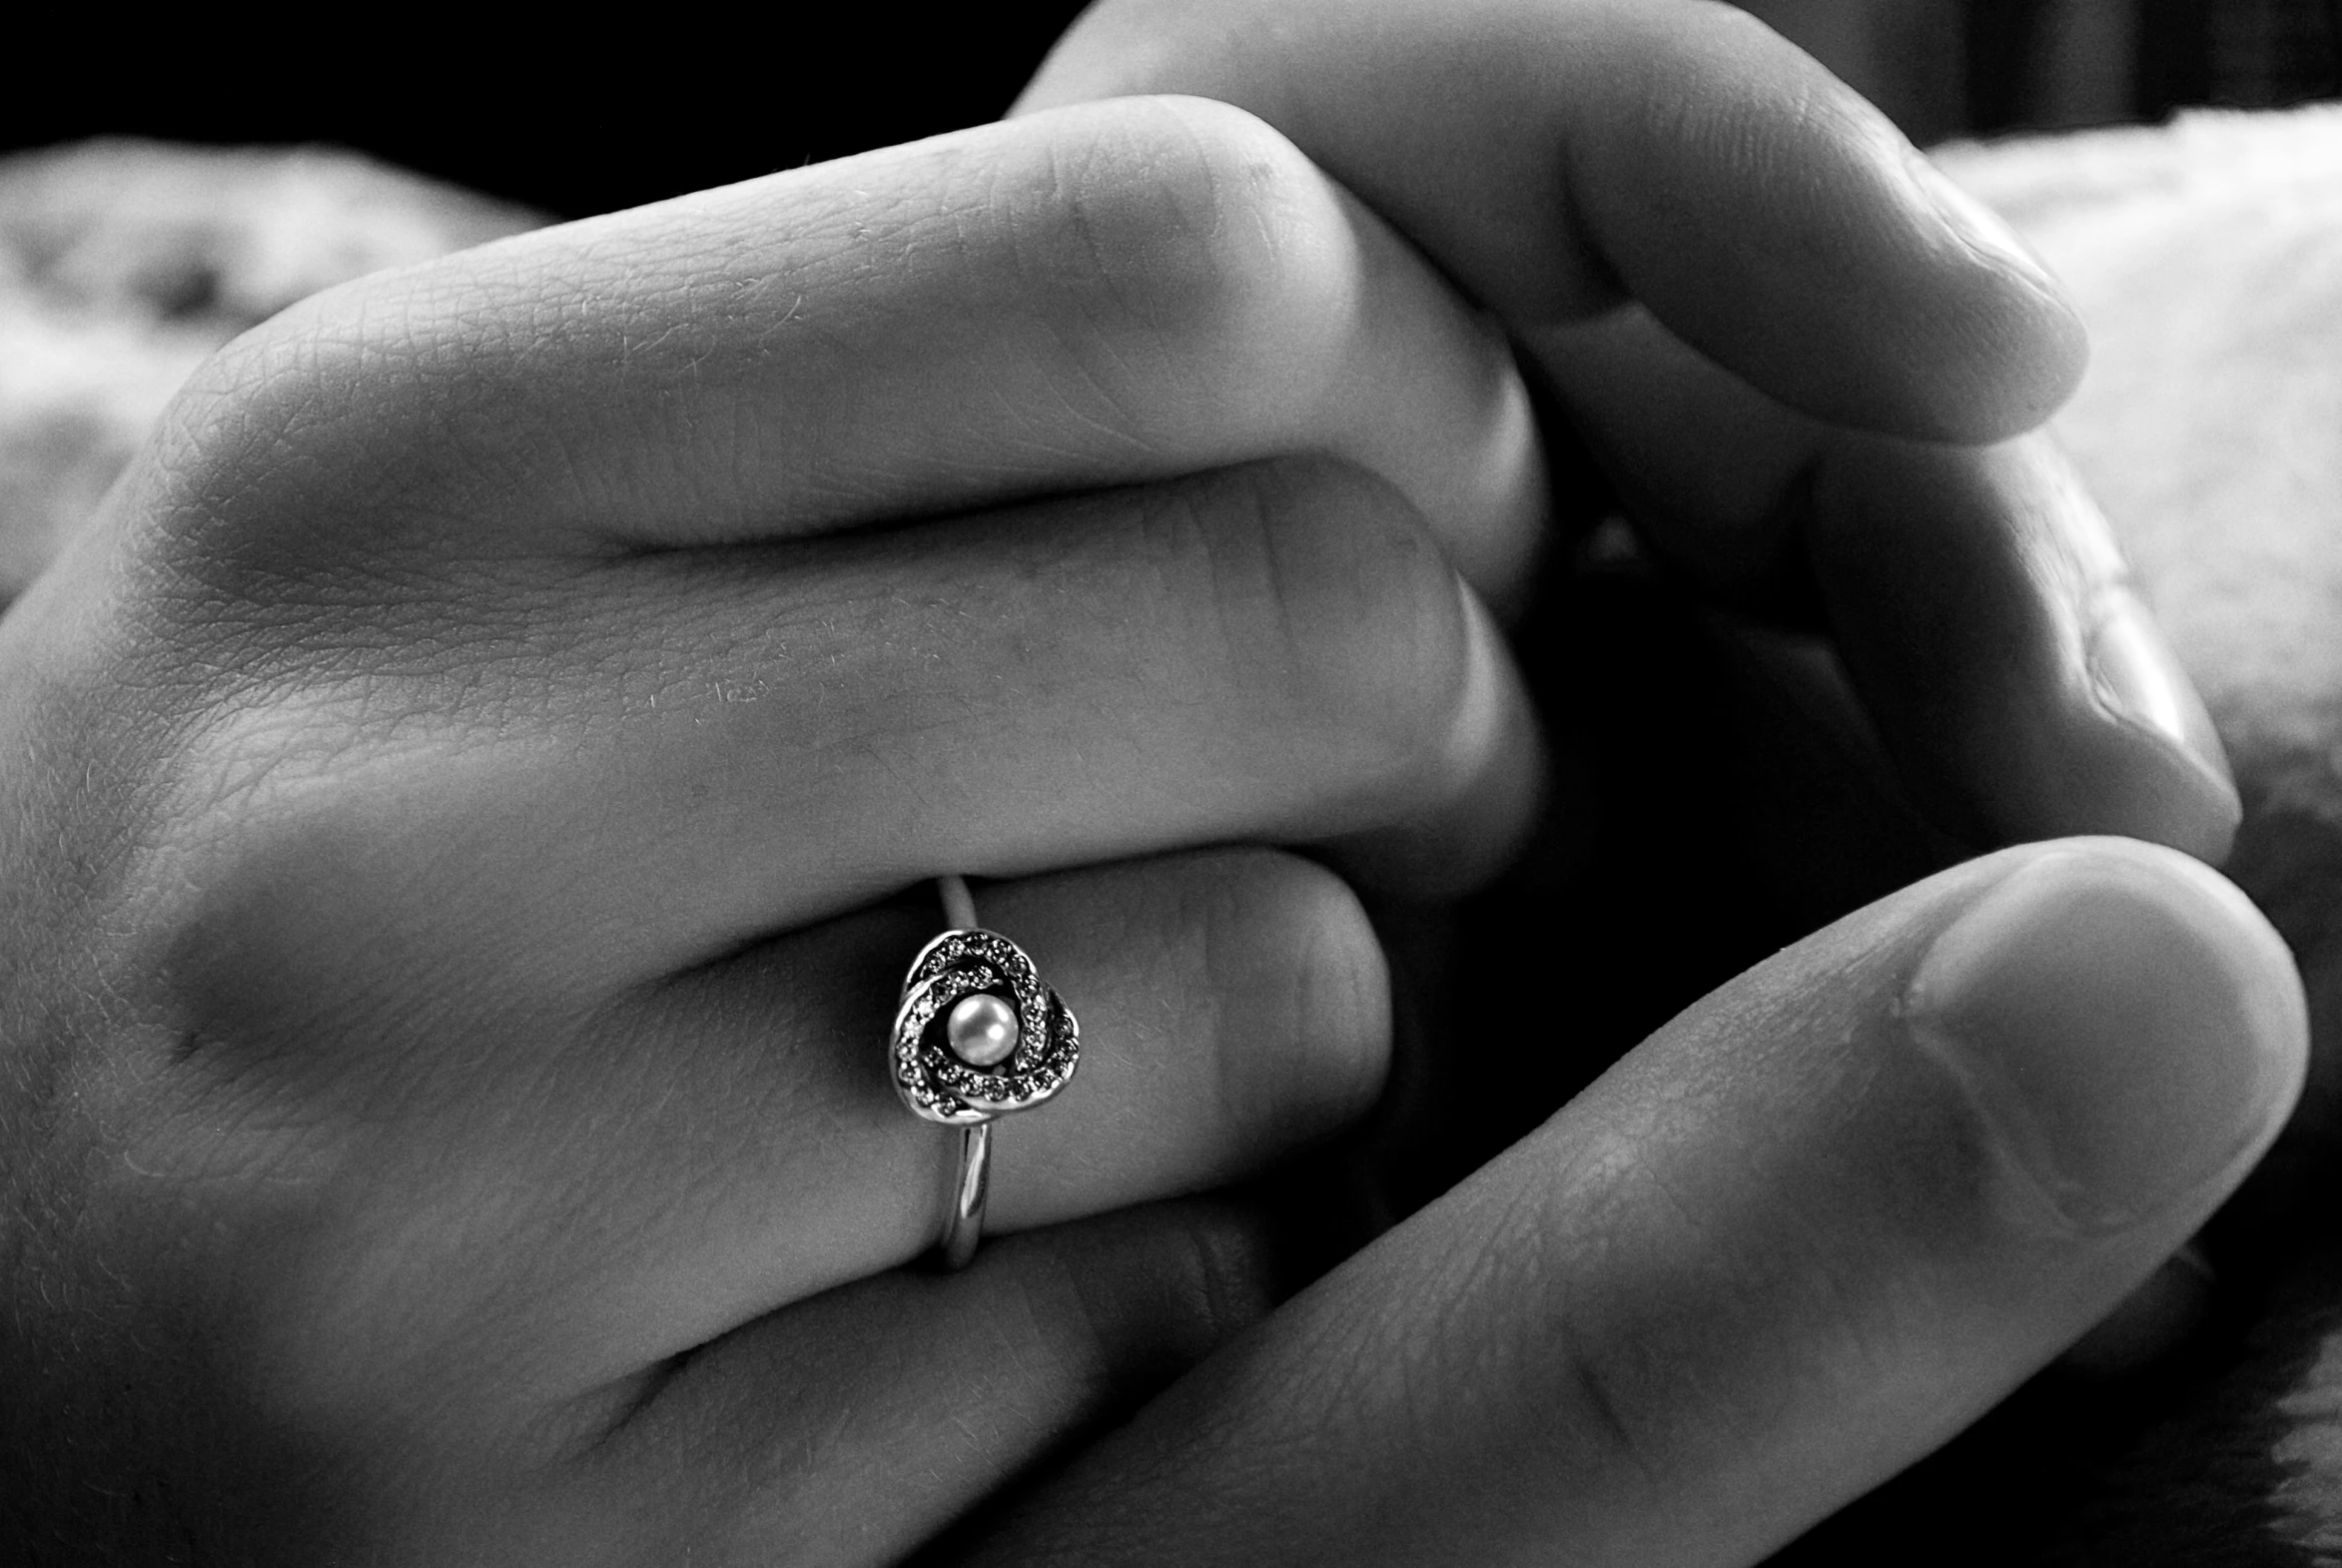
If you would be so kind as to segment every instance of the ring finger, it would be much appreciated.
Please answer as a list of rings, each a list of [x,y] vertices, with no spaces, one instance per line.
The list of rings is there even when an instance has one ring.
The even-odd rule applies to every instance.
[[[346,1171],[292,1268],[280,1248],[266,1272],[277,1372],[352,1396],[354,1379],[388,1407],[446,1408],[455,1392],[492,1386],[515,1417],[591,1394],[790,1302],[915,1258],[936,1240],[959,1135],[906,1114],[883,1065],[886,1029],[905,962],[943,923],[931,898],[921,896],[773,940],[530,1038],[503,1016],[448,1044],[439,1082],[377,1106],[349,1138]],[[1080,1017],[1086,1046],[1082,1072],[1053,1103],[1001,1124],[990,1222],[997,1233],[1050,1224],[1233,1182],[1359,1115],[1379,1092],[1389,1035],[1381,952],[1354,897],[1326,871],[1275,851],[1227,850],[1053,875],[981,890],[980,918],[1022,944]],[[368,1369],[354,1373],[346,1346],[375,1346]]]

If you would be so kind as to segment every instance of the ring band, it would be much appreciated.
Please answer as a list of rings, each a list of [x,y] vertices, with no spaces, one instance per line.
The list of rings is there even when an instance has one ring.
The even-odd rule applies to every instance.
[[[943,1268],[956,1271],[972,1259],[981,1236],[989,1193],[989,1176],[992,1123],[986,1122],[961,1130],[959,1160],[938,1251]]]
[[[914,1115],[961,1131],[960,1148],[939,1247],[944,1267],[957,1269],[971,1259],[981,1237],[989,1186],[992,1123],[1000,1117],[1041,1105],[1060,1092],[1079,1066],[1078,1022],[1059,996],[1044,984],[1030,958],[1013,941],[979,926],[964,878],[947,875],[937,881],[948,926],[916,956],[905,978],[890,1043],[890,1064],[899,1097]]]

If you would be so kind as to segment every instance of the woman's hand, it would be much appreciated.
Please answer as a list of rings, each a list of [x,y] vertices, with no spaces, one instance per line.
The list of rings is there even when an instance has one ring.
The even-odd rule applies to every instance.
[[[1383,961],[1354,897],[1323,868],[1242,842],[1313,843],[1354,874],[1416,891],[1471,878],[1520,834],[1538,795],[1538,746],[1502,645],[1446,557],[1473,552],[1492,592],[1530,555],[1545,498],[1538,446],[1507,349],[1407,247],[1252,116],[1200,100],[1081,107],[531,236],[322,296],[236,344],[198,378],[92,531],[0,623],[6,687],[4,1234],[0,1372],[10,1559],[204,1551],[277,1560],[890,1559],[1262,1308],[1257,1226],[1228,1208],[1151,1204],[1237,1181],[1364,1110],[1388,1049]],[[1060,1101],[1002,1131],[989,1246],[964,1277],[892,1273],[933,1243],[956,1139],[897,1106],[883,1056],[900,973],[942,915],[914,886],[946,870],[984,875],[983,918],[1026,944],[1084,1022],[1090,1061]]]

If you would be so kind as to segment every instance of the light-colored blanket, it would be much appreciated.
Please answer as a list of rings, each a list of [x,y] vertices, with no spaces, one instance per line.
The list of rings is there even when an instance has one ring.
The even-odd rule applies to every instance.
[[[2094,358],[2084,387],[2055,426],[2119,531],[2139,579],[2209,701],[2245,793],[2246,823],[2229,870],[2284,932],[2303,968],[2312,1006],[2314,1050],[2309,1090],[2292,1132],[2226,1222],[2232,1293],[2252,1324],[2093,1464],[2093,1492],[2053,1538],[2027,1543],[2060,1563],[2342,1563],[2342,1221],[2334,1205],[2342,1153],[2342,106],[2275,114],[2195,114],[2170,125],[1943,151],[1955,177],[2011,219],[2078,297],[2093,332]]]

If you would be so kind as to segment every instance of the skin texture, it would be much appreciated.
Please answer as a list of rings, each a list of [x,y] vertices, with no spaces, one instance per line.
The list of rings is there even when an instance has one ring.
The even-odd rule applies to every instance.
[[[176,1536],[305,1560],[345,1542],[391,1559],[485,1552],[629,1498],[654,1521],[680,1498],[614,1487],[567,1460],[629,1415],[714,1423],[725,1391],[669,1376],[678,1358],[920,1254],[947,1148],[837,1043],[890,1012],[898,966],[936,922],[928,902],[868,906],[948,864],[998,875],[1310,830],[1348,835],[1366,868],[1384,823],[1448,845],[1444,873],[1518,835],[1540,764],[1509,661],[1399,482],[1313,449],[1358,441],[1458,528],[1532,527],[1543,506],[1537,450],[1503,350],[1362,213],[1240,112],[1177,104],[1058,116],[538,237],[321,298],[239,343],[187,392],[104,520],[8,616],[28,810],[77,812],[85,829],[16,839],[10,1079],[11,1462],[65,1442],[90,1457],[20,1496],[19,1540],[159,1545]],[[1388,1044],[1382,961],[1355,898],[1319,867],[1262,853],[1153,862],[987,892],[986,916],[1032,949],[1118,1049],[1005,1160],[993,1219],[1000,1236],[1228,1183],[1364,1109]],[[1120,1259],[1064,1289],[1077,1224],[992,1276],[1034,1330],[1014,1356],[1038,1412],[1027,1436],[918,1460],[947,1519],[1072,1424],[1125,1399],[1261,1293],[1241,1217],[1186,1210],[1110,1221]],[[964,332],[971,380],[1030,384],[1030,409],[968,436],[983,465],[922,445],[929,509],[1056,486],[1076,493],[913,522],[884,455],[843,452],[827,427],[750,410],[832,410],[950,374],[943,342],[904,366],[897,309],[923,312],[925,238],[950,236],[962,314],[988,299],[1006,330]],[[1274,207],[1291,252],[1195,232],[1158,182],[1111,177],[1118,158]],[[1418,374],[1364,402],[1340,390],[1359,357],[1402,351]],[[923,215],[890,246],[833,255],[857,208]],[[78,1391],[116,1376],[155,1390],[143,1420],[124,1426]],[[318,1481],[289,1509],[276,1480],[284,1451],[311,1453]],[[1226,410],[1273,406],[1295,436],[1283,454]],[[612,316],[567,335],[542,326],[580,296]],[[548,469],[544,431],[572,423],[590,437]],[[692,366],[683,407],[641,360]],[[64,1353],[88,1320],[123,1322],[123,1336]],[[419,426],[442,430],[429,461],[397,461]],[[815,340],[799,355],[754,347],[795,325]],[[612,371],[610,342],[651,346]]]
[[[93,530],[0,623],[5,790],[6,1280],[7,1545],[34,1559],[201,1552],[284,1561],[891,1561],[1017,1480],[1023,1497],[932,1549],[1220,1559],[1265,1535],[1395,1549],[1448,1527],[1491,1430],[1521,1432],[1519,1509],[1478,1517],[1486,1553],[1694,1554],[1744,1561],[1951,1431],[2122,1296],[2188,1233],[2272,1135],[2298,1083],[2301,1019],[2282,951],[2224,883],[2174,851],[2097,842],[2013,853],[1926,884],[1732,984],[1509,1159],[1271,1317],[1270,1249],[1250,1203],[1196,1205],[1357,1115],[1386,1073],[1392,1029],[1385,954],[1351,886],[1421,899],[1482,878],[1546,825],[1545,752],[1495,616],[1534,597],[1549,471],[1506,339],[1474,306],[1510,306],[1410,227],[1403,182],[1363,203],[1288,135],[1240,107],[1166,97],[1083,106],[537,235],[321,296],[235,344],[185,392]],[[2063,307],[1929,189],[1861,108],[1777,50],[1745,77],[1714,7],[1573,11],[1597,59],[1723,95],[1820,176],[1770,244],[1710,254],[1719,297],[1755,302],[1864,275],[1946,298],[1981,350],[1957,377],[1900,342],[1866,353],[1685,317],[1682,333],[1811,417],[1866,411],[1855,441],[2005,433],[2045,409],[2073,370]],[[1006,1130],[995,1240],[964,1277],[915,1275],[948,1146],[902,1116],[852,1051],[935,916],[918,884],[946,869],[985,877],[979,902],[1111,1043],[1059,1106]],[[2232,805],[2184,726],[2095,703],[2081,655],[2037,663],[2052,755],[2105,743],[2176,845],[2216,848]],[[1595,218],[1616,283],[1683,318],[1685,213],[1732,190],[1706,137],[1632,119],[1572,189],[1684,190],[1644,235]],[[1266,1507],[1132,1534],[1121,1465],[1178,1496],[1274,1438],[1293,1370],[1343,1414]],[[1846,1175],[1876,1199],[1804,1246],[1842,1263],[1824,1291],[1765,1262]],[[1958,513],[1987,544],[2087,523],[1996,480]],[[2093,624],[2062,578],[2009,572],[2052,650]],[[1650,1334],[1743,1381],[1635,1377]],[[2019,961],[2038,1010],[1978,1021],[1968,1000]],[[1337,1354],[1450,1325],[1451,1362]],[[2078,986],[2138,1029],[2123,1057],[2064,1005]],[[1510,1368],[1560,1383],[1491,1427]],[[1404,1458],[1422,1470],[1363,1513],[1353,1491]],[[2171,714],[2184,694],[2150,639],[2141,664]],[[1129,1438],[1040,1473],[1135,1408]],[[1518,33],[1470,26],[1467,46],[1523,53]],[[2101,1103],[2155,1108],[2145,1144]],[[2046,1099],[1989,1087],[2040,1066]],[[1212,1430],[1217,1455],[1146,1445]],[[1760,441],[1751,470],[1812,453]]]
[[[1721,988],[1669,1024],[1524,1141],[1221,1352],[1013,1512],[987,1562],[1748,1562],[1941,1441],[2085,1325],[2266,1147],[2297,1088],[2304,1023],[2284,948],[2232,887],[2197,864],[2129,841],[2075,840],[1975,860],[1855,914]]]

